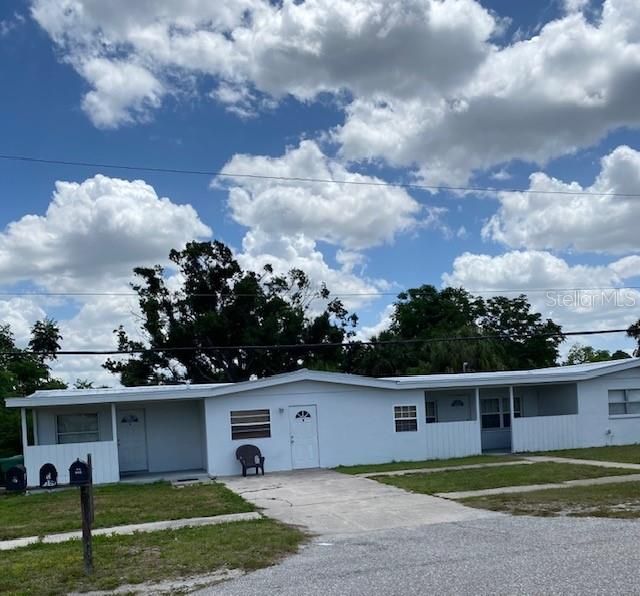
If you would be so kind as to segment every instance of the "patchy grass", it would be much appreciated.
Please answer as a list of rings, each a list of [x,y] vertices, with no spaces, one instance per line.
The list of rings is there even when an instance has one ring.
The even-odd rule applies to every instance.
[[[634,445],[611,446],[587,448],[539,452],[534,455],[540,455],[604,461],[640,464],[640,444],[632,444]]]
[[[533,492],[508,494],[468,498],[460,501],[466,505],[518,515],[584,517],[588,516],[620,518],[640,518],[640,481],[624,483],[542,490]]]
[[[468,465],[474,464],[497,463],[515,461],[521,460],[521,457],[497,455],[478,455],[473,456],[458,458],[417,461],[402,461],[398,462],[394,461],[380,464],[368,464],[348,466],[339,466],[334,469],[340,473],[350,474],[373,473],[424,468],[433,468]]]
[[[174,488],[167,481],[150,484],[117,484],[94,487],[95,515],[95,528],[137,523],[253,511],[253,506],[221,484],[215,483]],[[79,489],[60,489],[48,492],[28,495],[16,494],[0,495],[0,540],[77,530],[81,528]]]
[[[240,569],[249,571],[274,564],[284,556],[296,552],[305,537],[299,530],[268,519],[220,525],[114,537],[97,537],[93,540],[95,573],[88,578],[83,572],[82,549],[79,541],[50,545],[41,544],[2,553],[0,593],[58,595],[75,591],[98,590],[112,590],[121,585],[172,579],[203,574],[222,569]]]
[[[625,475],[636,471],[614,468],[606,468],[584,465],[544,462],[525,465],[496,467],[426,473],[409,474],[401,476],[373,476],[375,480],[414,492],[430,494],[447,492],[476,490],[503,487],[560,482],[570,480],[594,478],[606,476]]]

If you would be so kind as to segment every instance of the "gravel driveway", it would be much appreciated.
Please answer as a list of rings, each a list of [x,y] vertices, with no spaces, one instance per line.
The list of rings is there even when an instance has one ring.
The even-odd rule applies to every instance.
[[[299,553],[280,564],[210,588],[200,593],[232,596],[271,595],[287,596],[374,595],[447,595],[532,594],[603,595],[640,593],[640,522],[602,519],[555,519],[501,516],[476,520],[353,534],[316,538]]]

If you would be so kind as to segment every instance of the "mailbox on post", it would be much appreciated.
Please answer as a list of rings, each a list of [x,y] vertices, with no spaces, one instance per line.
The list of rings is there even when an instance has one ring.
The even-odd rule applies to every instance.
[[[54,465],[50,463],[45,463],[40,469],[40,484],[39,484],[41,488],[54,488],[58,486],[58,480],[57,482],[58,475],[57,471]]]
[[[79,459],[72,463],[69,469],[69,482],[71,485],[78,486],[88,485],[91,481],[90,470],[87,463]]]
[[[26,467],[19,465],[9,469],[6,474],[5,485],[8,491],[22,491],[26,490],[27,482]]]

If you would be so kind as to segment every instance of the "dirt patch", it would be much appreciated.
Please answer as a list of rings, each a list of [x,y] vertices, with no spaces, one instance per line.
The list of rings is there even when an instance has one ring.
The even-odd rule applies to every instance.
[[[201,589],[215,584],[242,576],[245,572],[239,569],[224,569],[213,573],[193,576],[174,580],[169,580],[155,583],[149,582],[148,583],[123,585],[112,590],[104,591],[97,591],[77,593],[71,593],[70,596],[108,596],[112,594],[138,594],[142,595],[171,594],[189,593],[197,589]]]

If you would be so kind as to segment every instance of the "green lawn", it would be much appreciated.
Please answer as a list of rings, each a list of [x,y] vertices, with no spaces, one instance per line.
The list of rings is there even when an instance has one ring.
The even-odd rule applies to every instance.
[[[576,449],[552,451],[536,453],[536,455],[542,455],[583,459],[640,464],[640,444],[632,444],[634,445],[612,446]]]
[[[497,455],[478,455],[473,456],[458,458],[417,461],[409,461],[391,462],[379,464],[368,464],[348,466],[339,466],[335,468],[336,471],[348,474],[375,473],[382,472],[426,468],[434,468],[475,464],[496,463],[507,462],[521,460],[521,457],[517,457]]]
[[[586,516],[624,518],[640,518],[640,481],[624,483],[542,490],[533,492],[509,494],[470,498],[461,500],[465,505],[518,515],[586,517]]]
[[[94,487],[95,513],[95,528],[146,522],[253,511],[254,507],[222,485],[215,483],[174,488],[167,481],[145,485],[119,484]],[[79,489],[65,489],[44,493],[24,495],[20,494],[10,494],[0,495],[0,541],[25,536],[34,536],[80,529]]]
[[[430,494],[447,492],[476,490],[512,486],[551,483],[570,480],[629,474],[635,471],[630,470],[582,465],[545,462],[525,465],[495,467],[465,470],[457,470],[438,472],[409,474],[401,476],[373,476],[375,480],[414,492]]]
[[[90,577],[84,576],[81,544],[77,541],[53,545],[39,545],[3,552],[0,557],[0,592],[11,594],[27,594],[50,595],[66,594],[71,591],[111,590],[121,585],[164,580],[209,573],[223,568],[253,570],[273,564],[288,554],[295,553],[305,537],[299,530],[268,519],[219,525],[114,537],[97,537],[93,540],[95,573]]]

